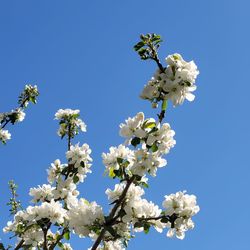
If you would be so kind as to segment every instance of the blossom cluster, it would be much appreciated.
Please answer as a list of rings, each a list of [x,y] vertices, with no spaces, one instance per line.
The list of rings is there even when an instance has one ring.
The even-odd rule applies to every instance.
[[[190,229],[193,229],[194,225],[191,217],[199,212],[199,207],[196,203],[196,197],[193,195],[189,195],[184,192],[179,192],[166,196],[162,204],[164,210],[161,209],[151,201],[149,201],[141,197],[144,195],[144,191],[141,187],[131,184],[131,185],[126,195],[125,202],[123,205],[121,216],[122,222],[123,224],[130,223],[132,227],[135,232],[147,231],[151,225],[159,232],[162,232],[164,228],[169,228],[167,235],[169,237],[173,237],[175,234],[178,239],[183,239],[185,236],[185,232]],[[125,183],[119,183],[121,184],[116,184],[114,190],[108,189],[107,188],[106,193],[110,201],[115,202],[121,195],[126,185]],[[127,224],[128,230],[130,228]]]
[[[10,111],[12,112],[4,113],[0,113],[0,141],[4,144],[6,144],[6,141],[11,139],[11,135],[7,129],[5,129],[1,128],[1,127],[6,125],[9,121],[10,122],[13,124],[24,121],[25,115],[25,114],[22,108],[18,108],[15,110]]]
[[[193,93],[196,89],[195,81],[199,72],[196,65],[193,61],[187,62],[183,59],[181,55],[176,53],[177,54],[170,55],[165,59],[168,66],[162,70],[163,69],[158,69],[150,81],[145,85],[140,97],[144,99],[150,100],[153,104],[153,106],[157,106],[157,103],[161,100],[171,100],[174,106],[179,105],[183,103],[186,98],[189,101],[193,101],[195,97]]]
[[[147,173],[153,176],[156,176],[157,169],[166,165],[167,161],[162,156],[165,154],[169,153],[170,150],[176,143],[174,139],[175,132],[171,128],[169,124],[165,123],[161,125],[156,122],[153,118],[145,119],[143,113],[139,112],[134,118],[128,118],[125,122],[120,125],[120,135],[126,138],[126,144],[129,146],[133,146],[133,150],[123,145],[119,145],[118,147],[111,147],[109,153],[102,153],[103,162],[106,167],[106,171],[113,177],[118,174],[122,171],[129,175],[137,175],[142,177]],[[135,148],[140,145],[140,148]]]
[[[68,160],[69,164],[73,165],[76,170],[76,174],[77,173],[75,176],[80,179],[78,180],[83,183],[84,177],[85,179],[87,173],[91,173],[90,167],[91,167],[90,161],[91,162],[92,162],[92,158],[90,157],[91,149],[90,149],[88,144],[85,143],[81,146],[78,145],[80,144],[76,144],[74,147],[73,144],[70,148],[70,150],[66,152],[66,156]]]
[[[162,204],[165,209],[164,214],[171,217],[175,217],[176,218],[172,223],[168,223],[168,227],[170,228],[167,234],[168,237],[172,237],[176,234],[176,238],[183,239],[185,236],[185,232],[189,229],[193,229],[194,225],[194,223],[192,220],[192,216],[193,216],[198,213],[200,209],[198,205],[196,203],[196,196],[194,195],[188,195],[185,191],[183,192],[178,192],[175,194],[173,194],[165,196],[165,199]]]
[[[60,109],[56,112],[55,116],[55,119],[60,120],[60,127],[57,133],[62,139],[66,134],[72,138],[79,133],[79,129],[84,132],[86,132],[86,124],[79,118],[80,112],[80,110],[64,109]]]
[[[39,94],[38,90],[36,85],[32,86],[33,85],[25,85],[25,87],[22,93],[20,94],[18,102],[20,106],[10,112],[0,113],[0,141],[4,144],[6,144],[7,140],[11,140],[11,135],[9,131],[3,128],[10,122],[11,124],[15,124],[24,120],[26,113],[25,115],[24,109],[28,106],[29,102],[36,103],[36,98]]]
[[[96,249],[99,250],[123,250],[125,249],[123,243],[119,240],[114,240],[116,241],[108,240],[110,241],[105,241],[103,245],[104,246],[100,246]],[[91,250],[90,248],[87,250]]]
[[[83,199],[78,199],[79,192],[77,189],[77,185],[85,179],[87,173],[91,173],[90,169],[92,159],[90,156],[91,150],[85,142],[81,147],[78,142],[76,145],[71,145],[69,149],[66,153],[66,157],[68,161],[66,164],[62,164],[59,159],[55,160],[47,171],[49,184],[44,184],[41,186],[31,188],[29,193],[32,198],[32,202],[35,206],[28,206],[25,210],[19,211],[16,214],[13,221],[8,222],[8,226],[4,228],[4,232],[12,232],[19,236],[24,241],[23,245],[26,247],[32,246],[37,248],[41,247],[44,239],[44,228],[48,227],[47,233],[50,240],[50,245],[57,241],[57,237],[60,237],[60,231],[55,234],[49,229],[51,225],[62,227],[68,227],[81,236],[87,236],[91,231],[90,226],[97,221],[103,221],[104,217],[101,208],[95,202],[89,203]],[[70,114],[78,114],[78,111],[67,109],[66,111],[60,110],[56,115],[58,118],[63,119]],[[71,249],[70,245],[65,243],[61,245],[61,249]],[[85,234],[82,232],[83,228],[79,229],[77,225],[82,225],[85,219]],[[76,122],[73,118],[72,123]],[[83,219],[79,220],[80,215]]]
[[[80,199],[77,204],[70,209],[68,213],[69,225],[70,228],[73,229],[76,234],[77,234],[81,237],[85,237],[90,235],[91,231],[91,225],[92,227],[96,224],[101,224],[104,222],[104,217],[103,212],[101,207],[94,202],[89,203],[88,201],[84,199]]]
[[[18,102],[22,108],[26,108],[30,102],[34,104],[36,104],[37,100],[36,99],[39,94],[39,93],[38,89],[36,85],[32,86],[33,85],[25,85],[25,87],[23,91],[19,97],[19,101]]]
[[[125,202],[123,208],[123,212],[121,217],[123,223],[131,223],[134,228],[135,232],[140,232],[144,230],[143,227],[139,226],[140,219],[153,218],[157,218],[161,215],[162,211],[160,208],[151,201],[150,202],[142,198],[145,192],[141,187],[136,185],[132,183],[126,195]],[[121,195],[127,183],[123,182],[119,184],[116,184],[114,190],[109,189],[105,190],[109,200],[113,202],[117,200]],[[157,231],[161,232],[163,228],[163,224],[158,220],[152,219],[147,222],[154,226]]]
[[[14,232],[20,237],[24,240],[25,245],[39,246],[39,244],[43,241],[43,237],[41,237],[42,230],[43,226],[47,224],[47,220],[52,223],[56,223],[61,226],[65,220],[67,215],[67,211],[63,208],[61,203],[57,201],[52,200],[49,202],[44,202],[40,205],[27,207],[27,209],[23,211],[18,211],[14,218],[13,222],[9,221],[7,225],[4,229],[4,232]]]
[[[0,140],[4,145],[6,142],[6,141],[11,139],[11,135],[8,130],[4,129],[0,129]]]
[[[159,35],[153,34],[141,35],[141,41],[134,47],[143,60],[153,59],[159,67],[154,76],[144,88],[141,94],[141,98],[151,101],[154,108],[162,101],[162,109],[157,120],[153,118],[146,118],[143,112],[137,113],[134,117],[130,117],[120,124],[119,135],[125,139],[124,143],[117,146],[110,147],[108,153],[102,153],[102,158],[106,173],[113,179],[118,178],[120,182],[112,189],[108,188],[105,192],[112,206],[106,216],[103,208],[94,201],[90,202],[83,198],[79,198],[78,185],[85,180],[87,174],[91,172],[92,161],[90,148],[88,144],[72,143],[72,139],[81,131],[86,132],[86,125],[80,118],[80,110],[60,109],[55,113],[55,119],[60,121],[57,133],[61,138],[67,137],[66,163],[62,163],[59,159],[55,160],[47,171],[47,184],[31,188],[29,192],[33,205],[16,212],[13,221],[9,221],[3,232],[11,232],[18,237],[18,244],[16,248],[54,250],[57,246],[64,250],[72,250],[72,246],[64,240],[69,240],[71,231],[81,237],[89,237],[96,243],[88,250],[124,250],[127,246],[128,241],[138,232],[148,232],[151,227],[160,232],[167,228],[167,237],[175,236],[179,239],[183,239],[186,232],[194,227],[194,223],[192,219],[199,211],[195,196],[187,194],[186,191],[166,195],[162,203],[162,208],[145,198],[145,190],[148,186],[148,176],[156,176],[158,169],[167,165],[167,161],[164,157],[175,146],[176,142],[174,138],[175,134],[170,125],[162,122],[166,111],[166,101],[171,100],[174,106],[182,104],[185,99],[191,101],[195,98],[192,92],[196,89],[195,81],[199,72],[194,62],[187,62],[178,54],[169,55],[166,59],[168,65],[165,69],[160,63],[157,53],[161,39]],[[27,106],[29,101],[36,102],[36,97],[38,93],[36,86],[27,85],[19,100],[20,107],[9,114],[0,114],[0,125],[10,121],[14,123],[24,120],[25,114],[22,109]],[[5,125],[0,127],[0,140],[5,143],[11,136],[8,131],[3,129]]]

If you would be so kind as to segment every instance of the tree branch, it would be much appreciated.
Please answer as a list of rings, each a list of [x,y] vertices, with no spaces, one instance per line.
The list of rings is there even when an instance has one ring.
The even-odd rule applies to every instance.
[[[24,240],[22,239],[17,245],[14,249],[15,250],[16,250],[20,249],[23,245],[24,244]]]
[[[115,217],[116,212],[117,210],[124,200],[126,196],[128,190],[130,186],[135,179],[135,176],[132,176],[131,179],[128,180],[127,184],[118,200],[117,200],[115,205],[112,209],[108,217],[107,221],[106,221],[102,230],[91,249],[92,250],[96,250],[99,245],[101,242],[104,236],[106,231],[107,231],[106,226],[109,226],[115,224],[117,217]]]
[[[69,229],[65,228],[64,228],[60,236],[58,237],[57,238],[57,239],[54,243],[50,245],[49,250],[53,250],[60,241],[61,239],[62,241],[64,233]]]

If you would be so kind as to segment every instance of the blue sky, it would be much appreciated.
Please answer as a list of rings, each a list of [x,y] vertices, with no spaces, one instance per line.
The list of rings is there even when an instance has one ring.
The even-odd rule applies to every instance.
[[[107,209],[107,200],[104,192],[107,187],[113,187],[114,182],[103,177],[104,168],[101,161],[101,152],[107,152],[109,147],[117,145],[124,141],[118,135],[118,127],[120,122],[142,110],[148,117],[155,116],[155,112],[147,101],[140,100],[138,96],[143,86],[156,70],[154,63],[141,61],[131,47],[138,41],[138,34],[150,32],[161,34],[164,41],[159,54],[162,60],[169,54],[177,52],[182,54],[186,60],[194,60],[199,67],[200,73],[197,82],[196,100],[192,103],[185,102],[183,106],[175,108],[169,107],[166,119],[176,132],[177,145],[167,157],[168,166],[160,170],[158,176],[150,180],[150,188],[145,196],[156,203],[161,204],[164,195],[181,190],[186,190],[197,195],[201,211],[194,219],[196,226],[194,230],[187,233],[184,241],[166,238],[164,234],[155,233],[153,229],[148,235],[138,234],[136,239],[131,241],[128,249],[164,249],[181,250],[234,249],[248,250],[250,245],[248,224],[250,219],[249,171],[249,97],[250,85],[247,79],[249,68],[249,12],[250,4],[247,0],[173,1],[164,0],[124,1],[62,1],[0,1],[0,79],[1,87],[0,112],[8,111],[16,106],[17,97],[26,83],[38,84],[41,95],[37,105],[28,107],[25,122],[9,128],[13,138],[7,145],[0,148],[1,169],[0,174],[0,186],[1,228],[11,218],[5,205],[9,197],[7,186],[8,180],[13,179],[19,184],[19,193],[25,207],[29,204],[28,189],[46,182],[46,170],[53,161],[58,158],[65,162],[66,143],[56,136],[57,123],[54,119],[54,113],[60,108],[80,109],[83,120],[88,124],[88,132],[79,136],[76,141],[87,142],[93,150],[94,163],[92,168],[93,172],[80,187],[81,195],[89,200],[95,200]],[[79,239],[73,236],[72,245],[76,250],[90,248],[91,242],[87,239]],[[0,232],[0,238],[7,242],[8,236]]]

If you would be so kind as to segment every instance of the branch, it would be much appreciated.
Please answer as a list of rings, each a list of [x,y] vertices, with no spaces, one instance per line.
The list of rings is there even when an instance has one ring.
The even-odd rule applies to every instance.
[[[54,243],[50,245],[49,250],[53,250],[60,241],[61,239],[62,241],[64,233],[69,229],[65,228],[64,228],[61,234]]]
[[[123,201],[126,196],[128,190],[130,186],[135,179],[135,176],[132,176],[130,180],[128,181],[126,186],[123,191],[120,197],[117,201],[115,205],[111,211],[109,216],[111,219],[112,220],[117,210]]]
[[[112,209],[105,224],[104,223],[104,227],[99,235],[91,249],[92,250],[96,250],[99,245],[101,242],[104,236],[106,231],[107,231],[106,226],[109,226],[115,224],[117,217],[115,217],[115,215],[117,210],[124,200],[126,196],[128,190],[130,186],[135,179],[135,176],[132,176],[131,179],[129,179],[121,195],[118,200],[117,200],[115,205]]]
[[[99,245],[101,242],[104,236],[107,229],[105,228],[103,228],[95,242],[92,247],[91,250],[96,250]]]
[[[161,110],[160,114],[157,114],[159,121],[160,124],[163,120],[164,119],[167,106],[167,100],[163,99],[165,100],[162,100]]]
[[[148,45],[152,52],[152,56],[150,58],[156,62],[161,72],[164,73],[164,67],[162,65],[158,56],[158,54],[155,47],[154,47],[152,43],[149,43]]]
[[[165,218],[169,220],[169,216],[161,215],[163,216],[153,217],[141,218],[137,218],[139,222],[140,221],[144,221],[155,220],[159,220]]]
[[[23,245],[24,244],[24,240],[22,239],[14,249],[15,250],[16,250],[20,249]]]

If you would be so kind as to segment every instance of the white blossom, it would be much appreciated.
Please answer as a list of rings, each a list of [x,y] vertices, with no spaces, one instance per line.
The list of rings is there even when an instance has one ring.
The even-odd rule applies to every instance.
[[[57,134],[61,137],[65,136],[66,134],[70,132],[72,137],[73,134],[74,135],[78,134],[78,127],[81,131],[86,132],[86,124],[79,118],[80,110],[64,109],[60,109],[56,112],[55,117],[55,119],[60,120],[60,126],[57,132]]]
[[[28,206],[25,211],[24,209],[23,211],[18,211],[14,217],[14,221],[9,221],[3,231],[6,232],[18,232],[19,228],[23,228],[27,226],[32,226],[32,225],[36,226],[38,222],[42,219],[49,219],[50,222],[56,224],[54,223],[62,224],[67,219],[66,214],[67,211],[63,208],[61,203],[58,201],[51,200],[50,202],[43,202],[41,205],[37,206]]]
[[[114,201],[118,199],[123,191],[127,183],[123,182],[122,183],[116,184],[114,190],[112,191],[111,189],[107,189],[105,192],[108,197],[109,200]],[[132,183],[129,188],[126,194],[126,199],[129,200],[134,199],[138,199],[144,194],[144,190],[140,187]]]
[[[61,173],[61,171],[68,165],[66,164],[61,164],[60,160],[58,159],[53,162],[55,163],[52,163],[50,168],[48,170],[47,168],[48,178],[48,182],[51,184],[60,177]]]
[[[140,96],[143,99],[154,100],[154,99],[159,97],[160,95],[160,93],[159,86],[160,88],[159,81],[155,80],[153,76],[152,79],[146,84],[148,85],[145,85],[143,90]]]
[[[88,168],[92,165],[88,163],[92,161],[92,158],[90,157],[91,151],[88,144],[85,143],[81,146],[79,146],[79,143],[74,146],[72,145],[70,146],[70,150],[66,152],[66,156],[70,164],[74,164],[74,167],[77,168],[82,165],[80,164],[83,163],[84,163],[84,167],[87,168]]]
[[[146,175],[144,174],[148,173],[153,176],[156,176],[157,169],[162,167],[166,165],[167,163],[168,162],[157,153],[151,153],[144,149],[140,149],[140,150],[135,151],[134,156],[135,154],[135,159],[134,164],[130,167],[130,171],[134,174],[141,176]]]
[[[30,207],[30,209],[27,208],[27,211],[29,211],[31,216],[34,216],[35,214],[35,219],[38,220],[44,218],[48,218],[52,223],[56,223],[61,224],[64,222],[66,215],[66,210],[64,209],[63,208],[61,203],[60,202],[56,202],[53,200],[52,199],[49,203],[47,202],[43,202],[40,206]]]
[[[165,59],[168,65],[163,71],[159,69],[156,72],[154,76],[145,86],[141,94],[141,99],[147,99],[156,104],[160,100],[171,100],[174,106],[179,105],[183,103],[186,98],[189,101],[193,101],[195,97],[192,92],[196,90],[195,81],[199,72],[196,65],[193,61],[187,62],[183,59],[181,55],[176,53],[177,54],[170,55]]]
[[[177,69],[176,74],[177,79],[180,75],[180,78],[178,78],[189,82],[193,85],[195,81],[199,72],[195,63],[194,62],[194,61],[187,62],[183,59],[181,55],[177,53],[170,55],[165,59],[169,66],[175,67]]]
[[[25,117],[25,114],[21,108],[19,108],[19,110],[18,108],[16,112],[17,118],[16,116],[16,121],[19,122],[23,121]]]
[[[150,202],[145,199],[139,199],[133,200],[133,199],[128,202],[124,208],[126,215],[121,219],[125,222],[129,222],[132,221],[134,225],[141,218],[145,219],[146,218],[156,218],[160,216],[162,211],[160,208],[151,201]],[[147,221],[152,224],[153,224],[157,231],[161,232],[164,227],[160,221],[158,220],[152,219]],[[135,228],[134,230],[138,232],[143,231],[143,228]]]
[[[80,199],[77,205],[73,207],[67,212],[69,224],[69,227],[74,230],[75,233],[82,237],[88,236],[91,232],[90,227],[91,226],[97,221],[101,223],[104,222],[104,218],[102,210],[102,208],[94,202],[89,203],[89,202],[84,199]]]
[[[65,119],[71,116],[75,115],[79,115],[80,111],[81,110],[76,109],[78,110],[66,109],[59,109],[56,113],[55,115],[55,119],[59,120],[61,119]]]
[[[11,139],[11,134],[7,131],[9,130],[0,129],[0,140],[4,143],[6,143],[6,141]]]
[[[194,224],[191,217],[198,213],[200,209],[198,205],[196,203],[196,196],[192,195],[188,195],[185,191],[183,192],[177,192],[176,194],[172,194],[167,196],[165,196],[165,200],[164,200],[162,205],[166,210],[164,211],[165,215],[171,216],[175,214],[177,218],[174,222],[174,226],[169,224],[168,227],[171,227],[168,232],[167,235],[169,237],[173,237],[175,234],[177,238],[182,239],[185,237],[185,233],[188,229],[192,229],[194,226]]]
[[[42,230],[40,229],[42,228],[31,227],[31,228],[24,232],[23,236],[22,234],[22,238],[24,241],[24,245],[28,245],[26,246],[32,245],[36,250],[36,247],[42,244],[44,239],[44,235]]]
[[[104,243],[104,247],[101,249],[106,250],[123,250],[125,249],[121,242],[118,240],[114,241],[108,241]]]
[[[125,119],[125,123],[121,123],[120,126],[120,134],[122,137],[129,138],[134,134],[136,130],[140,128],[140,125],[143,123],[144,119],[144,114],[143,112],[139,112],[135,117],[131,118],[129,117],[126,121]]]
[[[44,201],[50,201],[53,197],[53,190],[56,189],[50,186],[52,185],[43,184],[41,187],[39,184],[38,188],[30,188],[29,196],[33,196],[32,202],[37,203],[35,202]]]
[[[120,162],[118,161],[123,161],[127,160],[129,163],[130,166],[133,162],[134,155],[132,151],[128,148],[123,145],[119,145],[118,147],[110,147],[110,152],[106,154],[104,153],[102,154],[103,162],[103,163],[106,167],[108,172],[111,168],[118,170],[120,167]]]
[[[0,113],[0,125],[4,119],[5,119],[6,115],[5,113]]]
[[[176,144],[176,142],[173,137],[174,137],[175,133],[171,128],[169,124],[168,123],[164,123],[161,127],[154,132],[149,134],[147,138],[146,143],[147,145],[151,146],[155,143],[157,143],[157,145],[159,152],[165,154],[169,153],[170,149]]]
[[[64,180],[65,179],[59,178],[55,189],[53,189],[53,193],[54,199],[67,199],[69,195],[69,199],[74,197],[71,196],[78,196],[79,192],[76,189],[76,185],[73,181],[72,178],[68,178]]]
[[[91,150],[88,144],[84,143],[80,148],[79,144],[76,144],[74,147],[73,145],[71,146],[69,151],[66,152],[66,156],[69,162],[69,163],[74,165],[74,168],[77,168],[77,175],[80,181],[82,182],[86,176],[87,173],[91,173],[90,167],[91,167],[90,161],[91,163],[92,159],[90,156]]]
[[[69,243],[63,243],[62,249],[65,250],[73,250],[73,249]]]

